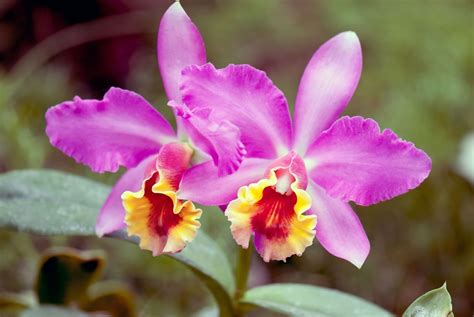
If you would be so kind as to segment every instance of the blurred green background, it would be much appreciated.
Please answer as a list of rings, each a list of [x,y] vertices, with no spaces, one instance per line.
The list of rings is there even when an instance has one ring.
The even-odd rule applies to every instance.
[[[363,297],[399,314],[419,295],[447,281],[457,316],[466,316],[474,313],[474,189],[467,177],[458,173],[457,163],[462,138],[474,129],[474,3],[468,0],[380,0],[352,1],[182,0],[182,4],[201,31],[207,46],[208,60],[221,67],[231,63],[247,63],[266,71],[293,104],[299,79],[307,62],[317,47],[334,35],[345,30],[355,30],[363,44],[364,68],[359,87],[346,112],[376,119],[384,129],[388,127],[426,151],[433,158],[433,170],[428,180],[410,194],[370,207],[356,207],[372,244],[371,254],[361,270],[328,254],[316,242],[301,258],[293,257],[286,263],[264,264],[259,257],[254,259],[250,285],[274,282],[301,282],[334,288]],[[161,16],[172,1],[134,0],[1,0],[0,5],[0,172],[29,168],[50,168],[63,170],[112,184],[118,175],[94,174],[50,146],[44,132],[44,114],[47,108],[76,95],[86,98],[100,98],[111,84],[137,91],[171,119],[156,63],[156,30]],[[126,282],[135,293],[139,316],[189,316],[213,302],[197,279],[181,265],[165,257],[156,258],[132,245],[116,241],[81,238],[48,238],[0,230],[0,291],[16,292],[31,289],[37,260],[41,251],[49,246],[68,245],[83,249],[104,249],[108,255],[107,278]],[[217,209],[207,209],[203,217],[203,227],[223,246],[232,258],[237,249],[230,237],[227,220]],[[472,155],[463,161],[474,164]]]

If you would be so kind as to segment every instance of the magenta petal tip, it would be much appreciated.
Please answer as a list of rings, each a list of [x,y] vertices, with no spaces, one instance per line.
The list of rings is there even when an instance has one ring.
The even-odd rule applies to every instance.
[[[295,129],[294,146],[303,155],[314,140],[337,119],[352,98],[359,81],[362,69],[362,49],[356,33],[348,31],[339,34],[327,41],[316,51],[307,65],[301,79],[296,100],[294,122]]]
[[[161,20],[158,32],[157,48],[158,56],[158,62],[164,86],[168,99],[181,102],[181,94],[179,90],[179,84],[181,76],[181,71],[184,67],[194,64],[200,65],[206,63],[206,54],[204,41],[198,29],[186,13],[178,1],[170,6],[163,16]]]

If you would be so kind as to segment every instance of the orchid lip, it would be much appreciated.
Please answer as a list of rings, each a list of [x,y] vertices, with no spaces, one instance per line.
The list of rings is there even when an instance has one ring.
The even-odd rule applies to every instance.
[[[197,230],[200,226],[198,220],[201,214],[201,210],[195,208],[191,201],[184,202],[177,200],[176,195],[173,191],[164,191],[159,188],[164,186],[160,182],[153,184],[159,176],[157,171],[151,178],[145,181],[142,190],[136,193],[128,192],[123,193],[122,198],[127,213],[125,219],[127,226],[127,231],[129,236],[136,236],[140,238],[140,248],[152,251],[154,257],[163,253],[173,253],[181,251],[187,243],[194,239]]]
[[[126,191],[121,196],[124,208],[126,212],[124,221],[129,236],[135,236],[139,238],[139,244],[142,249],[150,250],[155,256],[165,253],[173,253],[181,251],[195,237],[200,226],[199,219],[202,211],[196,208],[192,202],[178,199],[176,192],[179,187],[182,176],[188,167],[192,156],[192,149],[185,143],[170,143],[163,146],[156,158],[148,164],[144,170],[144,180],[140,189],[136,192]]]
[[[306,247],[310,246],[315,236],[316,216],[305,214],[311,208],[311,198],[302,185],[299,180],[306,181],[306,173],[301,159],[293,151],[270,164],[266,173],[267,176],[256,183],[241,187],[238,194],[238,198],[230,202],[225,213],[231,223],[231,231],[236,242],[243,247],[247,249],[251,236],[254,236],[254,242],[258,252],[266,262],[273,260],[284,260],[293,255],[301,255]]]

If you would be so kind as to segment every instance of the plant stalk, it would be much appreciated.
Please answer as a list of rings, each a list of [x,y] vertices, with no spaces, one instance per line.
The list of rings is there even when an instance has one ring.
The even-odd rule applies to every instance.
[[[252,244],[246,249],[240,248],[239,252],[237,265],[236,270],[236,288],[234,296],[234,302],[236,310],[236,316],[239,317],[244,316],[245,312],[239,303],[240,300],[244,295],[247,289],[247,283],[250,270],[251,263],[252,249]]]

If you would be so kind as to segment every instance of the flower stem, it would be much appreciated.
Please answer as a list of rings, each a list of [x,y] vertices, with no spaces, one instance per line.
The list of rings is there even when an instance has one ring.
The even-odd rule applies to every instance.
[[[237,261],[236,274],[236,288],[234,296],[234,300],[237,314],[237,316],[244,316],[244,310],[239,306],[239,301],[244,295],[247,289],[247,282],[249,274],[251,262],[252,250],[252,246],[250,246],[246,249],[240,248],[238,257]]]

